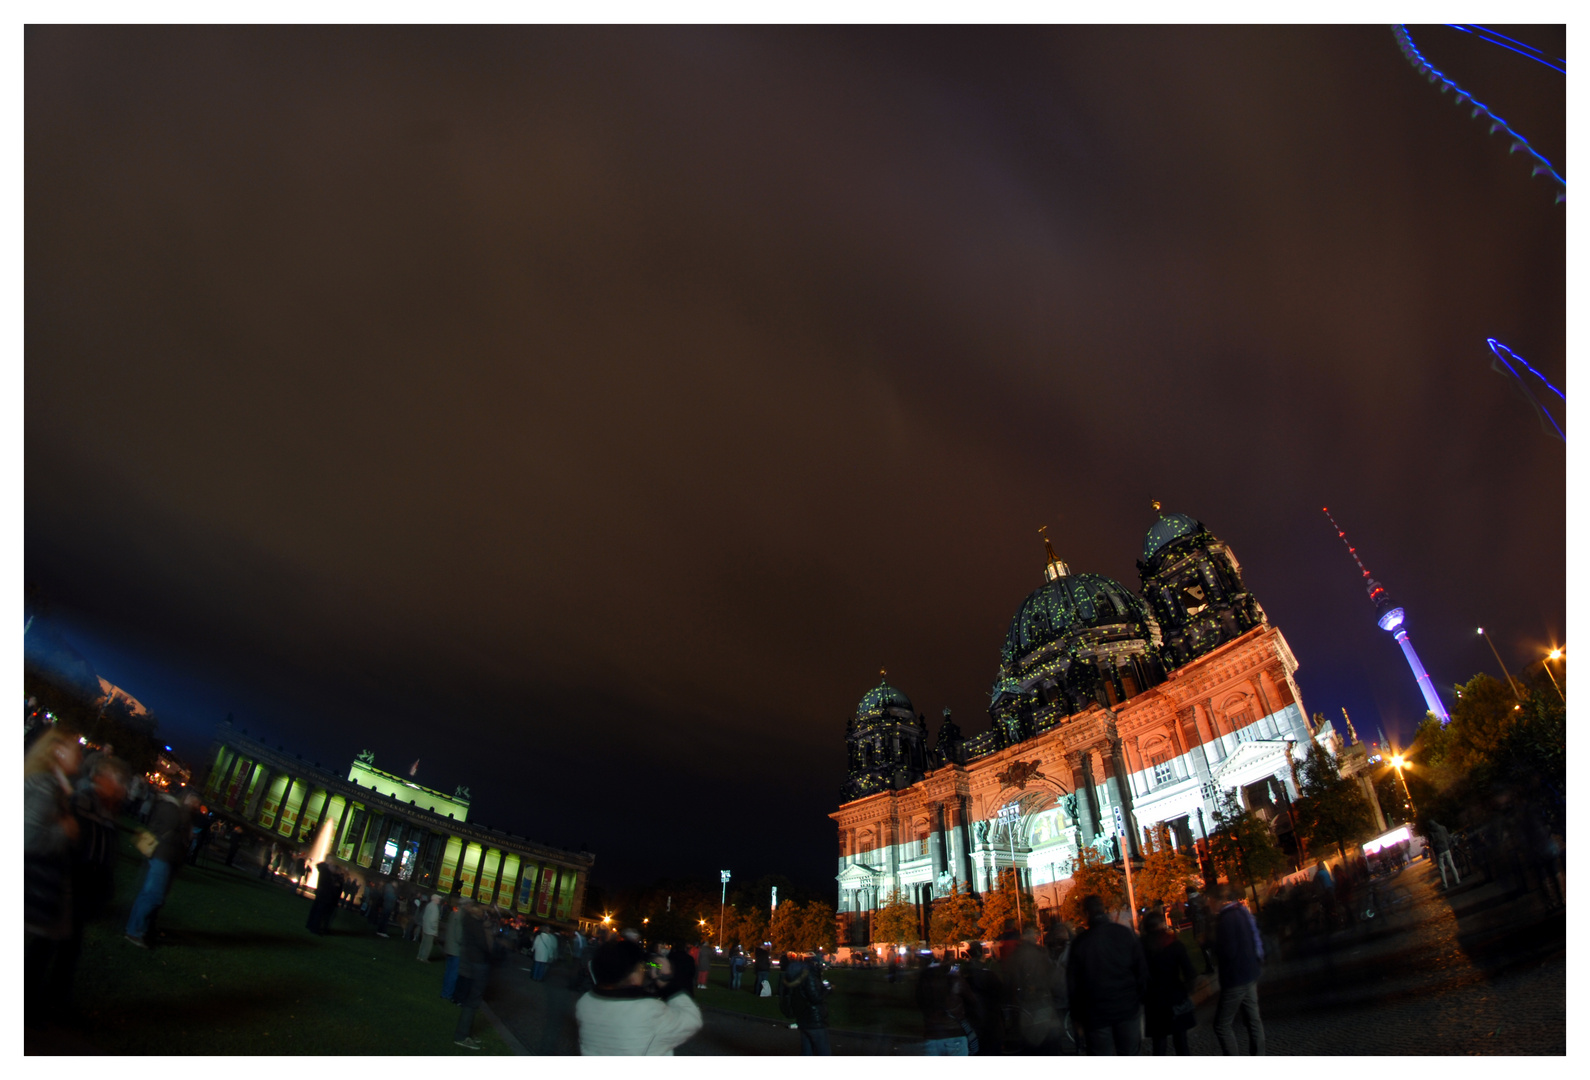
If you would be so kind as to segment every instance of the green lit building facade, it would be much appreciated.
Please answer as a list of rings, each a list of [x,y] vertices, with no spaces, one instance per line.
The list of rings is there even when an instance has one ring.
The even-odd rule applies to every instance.
[[[524,915],[574,925],[579,918],[594,854],[554,849],[505,832],[468,823],[469,792],[461,787],[450,796],[374,767],[372,754],[361,754],[345,778],[325,772],[222,723],[205,774],[201,797],[217,812],[298,847],[311,847],[329,822],[333,830],[325,857],[364,876],[393,876],[432,891],[459,894]]]

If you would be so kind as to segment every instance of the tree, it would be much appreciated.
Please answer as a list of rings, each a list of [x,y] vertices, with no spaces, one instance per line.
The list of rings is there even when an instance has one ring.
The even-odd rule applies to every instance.
[[[1186,851],[1177,849],[1171,844],[1169,827],[1162,823],[1146,831],[1142,869],[1134,873],[1133,885],[1136,903],[1142,908],[1158,903],[1168,907],[1185,901],[1189,886],[1196,887],[1200,879],[1197,866]]]
[[[1003,932],[1006,921],[1022,926],[1036,924],[1036,909],[1034,900],[1019,889],[1014,868],[999,871],[996,887],[984,895],[982,903],[982,915],[979,924],[982,936],[988,939],[997,939]]]
[[[836,916],[833,906],[822,900],[813,900],[802,906],[797,925],[797,949],[803,953],[821,950],[831,951],[837,947],[837,931]]]
[[[1062,919],[1074,926],[1085,926],[1086,919],[1083,909],[1083,899],[1090,895],[1099,895],[1107,911],[1116,911],[1127,904],[1124,873],[1092,848],[1084,845],[1066,865],[1073,883],[1062,899],[1059,909]]]
[[[803,912],[799,903],[793,900],[781,901],[769,920],[768,937],[776,954],[782,954],[791,951],[801,951]]]
[[[771,940],[767,937],[768,927],[768,917],[759,906],[742,909],[739,904],[729,905],[725,918],[724,945],[738,944],[747,951],[753,950],[764,941]]]
[[[1252,810],[1244,807],[1235,789],[1225,790],[1214,810],[1215,828],[1209,835],[1211,854],[1219,870],[1232,882],[1240,880],[1252,891],[1257,902],[1257,882],[1268,880],[1288,866],[1287,857],[1277,846],[1268,823]]]
[[[948,946],[964,941],[978,940],[980,936],[981,905],[975,895],[960,889],[958,881],[953,881],[951,892],[934,900],[930,918],[930,942],[935,945]]]
[[[872,923],[872,941],[876,943],[903,944],[915,942],[919,939],[918,913],[915,905],[904,899],[897,889],[892,890],[882,906],[874,911]]]
[[[1374,811],[1356,781],[1341,776],[1335,758],[1319,743],[1311,741],[1306,755],[1299,768],[1300,796],[1293,806],[1299,832],[1314,851],[1326,845],[1334,845],[1340,857],[1345,858],[1345,846],[1366,838],[1375,831]]]

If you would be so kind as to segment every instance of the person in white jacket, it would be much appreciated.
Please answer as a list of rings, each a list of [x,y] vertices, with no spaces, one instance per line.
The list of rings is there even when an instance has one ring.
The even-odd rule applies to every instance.
[[[533,940],[533,972],[532,977],[534,981],[544,981],[550,963],[556,959],[558,951],[558,939],[547,926],[541,926]]]
[[[440,894],[433,894],[423,912],[421,918],[421,928],[422,934],[417,959],[421,962],[428,962],[435,940],[440,928],[441,900]]]
[[[580,998],[575,1009],[582,1055],[672,1056],[674,1050],[701,1029],[703,1020],[699,1009],[683,986],[674,986],[667,958],[649,959],[643,947],[620,937],[597,948],[589,964],[595,988]]]

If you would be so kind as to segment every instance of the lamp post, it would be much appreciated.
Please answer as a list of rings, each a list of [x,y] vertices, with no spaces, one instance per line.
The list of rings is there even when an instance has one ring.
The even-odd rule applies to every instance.
[[[1543,668],[1546,672],[1551,680],[1555,689],[1563,703],[1565,704],[1565,697],[1560,685],[1550,670],[1550,661],[1560,659],[1564,651],[1559,648],[1553,648],[1547,655]]]
[[[1516,684],[1508,672],[1493,643],[1482,627],[1477,627],[1477,633],[1484,638],[1491,649],[1511,688],[1515,694],[1515,698],[1520,704],[1522,699]]]
[[[722,888],[720,896],[720,921],[719,944],[723,942],[724,932],[724,918],[726,903],[726,888],[731,876],[730,870],[721,870],[720,877]]]
[[[1015,826],[1020,816],[1019,804],[1011,803],[1001,807],[998,813],[999,820],[1007,827],[1007,837],[1011,860],[1011,866],[1018,933],[1022,928],[1022,915],[1020,901],[1019,877],[1016,868],[1014,844]]]

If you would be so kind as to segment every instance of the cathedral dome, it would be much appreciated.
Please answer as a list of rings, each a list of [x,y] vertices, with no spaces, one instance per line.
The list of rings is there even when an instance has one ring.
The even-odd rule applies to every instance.
[[[1086,628],[1130,622],[1143,623],[1144,610],[1138,598],[1123,585],[1104,575],[1082,573],[1055,578],[1028,595],[1014,616],[1008,630],[1004,653],[1007,661],[1023,657],[1069,633]]]
[[[893,713],[897,715],[902,712],[909,717],[915,717],[915,710],[909,698],[901,691],[882,681],[874,688],[866,693],[858,704],[856,715],[857,720]]]
[[[1147,562],[1161,549],[1173,541],[1182,537],[1191,535],[1199,531],[1201,525],[1195,520],[1183,514],[1161,515],[1145,536],[1142,559]]]

